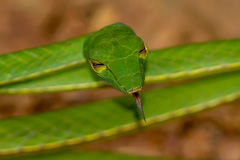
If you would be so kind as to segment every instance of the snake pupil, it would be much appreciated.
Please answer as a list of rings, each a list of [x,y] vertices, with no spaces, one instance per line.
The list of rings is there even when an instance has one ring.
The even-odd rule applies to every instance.
[[[145,47],[144,47],[140,49],[139,53],[141,54],[146,52],[146,51]]]
[[[146,59],[147,55],[147,49],[144,43],[143,44],[139,52],[139,58],[141,58]]]
[[[93,67],[95,68],[102,67],[105,65],[101,63],[93,63]]]

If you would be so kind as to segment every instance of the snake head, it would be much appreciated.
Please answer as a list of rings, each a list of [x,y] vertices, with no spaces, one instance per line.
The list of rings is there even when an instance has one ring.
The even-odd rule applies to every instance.
[[[138,37],[130,27],[124,24],[120,23],[116,23],[105,27],[98,31],[93,33],[85,40],[83,48],[85,57],[90,64],[92,68],[96,73],[99,76],[104,80],[111,84],[114,88],[120,91],[125,93],[132,94],[141,91],[142,89],[145,77],[145,70],[147,54],[147,49],[142,39]]]

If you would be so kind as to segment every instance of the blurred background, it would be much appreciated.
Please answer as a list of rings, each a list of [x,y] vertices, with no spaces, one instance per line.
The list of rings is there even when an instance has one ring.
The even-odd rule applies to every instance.
[[[156,49],[189,43],[214,40],[240,38],[240,0],[171,0],[133,0],[129,1],[125,0],[19,0],[0,0],[0,53],[4,53],[34,47],[75,37],[97,30],[106,25],[116,22],[122,22],[132,27],[135,31],[145,42],[149,49]],[[239,107],[240,101],[236,101],[213,110],[207,111],[178,120],[171,121],[157,128],[147,130],[140,133],[106,141],[85,145],[84,148],[96,150],[96,149],[147,156],[181,157],[183,158],[240,159],[240,111]],[[39,95],[20,95],[14,96],[0,95],[0,118],[4,118],[14,116],[19,116],[54,109],[66,107],[69,105],[83,103],[111,97],[121,95],[121,93],[110,88],[102,90],[73,92]]]

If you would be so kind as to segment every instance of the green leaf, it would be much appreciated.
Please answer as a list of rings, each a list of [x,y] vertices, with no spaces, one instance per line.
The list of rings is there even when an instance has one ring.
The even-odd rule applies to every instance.
[[[192,44],[153,51],[149,52],[148,64],[146,74],[146,83],[153,83],[165,81],[169,81],[174,79],[183,78],[187,79],[191,78],[204,76],[219,73],[228,72],[234,70],[238,70],[240,67],[240,38],[235,40],[229,40]],[[0,93],[9,94],[36,93],[66,91],[94,88],[106,86],[108,84],[101,80],[91,71],[90,67],[85,65],[79,66],[73,66],[69,68],[70,64],[66,61],[62,60],[61,64],[65,64],[67,68],[61,67],[58,72],[52,70],[51,65],[49,64],[39,69],[42,73],[43,68],[49,70],[49,74],[44,76],[38,77],[36,79],[26,80],[25,81],[8,85],[4,85],[0,87]],[[82,62],[82,52],[73,51],[67,54],[71,57],[71,62],[75,60],[80,60],[79,63]],[[0,70],[5,71],[3,75],[10,71],[12,72],[15,71],[21,74],[19,70],[13,68],[15,66],[9,67],[2,65],[7,69],[2,69],[0,65]],[[21,72],[29,71],[29,66],[21,67]],[[64,55],[60,56],[57,53],[55,59],[64,59]],[[74,39],[74,43],[78,44],[78,39]],[[4,56],[0,56],[0,63],[4,58]],[[68,46],[64,46],[67,50],[71,51]],[[20,57],[22,53],[14,53]],[[1,74],[0,78],[5,77]],[[37,62],[41,62],[40,58]],[[73,40],[69,41],[73,43]],[[39,70],[36,67],[35,70]],[[12,76],[15,72],[11,74]]]
[[[147,120],[146,124],[142,121],[138,121],[140,118],[137,108],[130,96],[125,96],[117,99],[105,100],[93,103],[85,104],[80,107],[77,106],[61,110],[26,116],[22,117],[5,119],[0,121],[0,155],[22,152],[30,152],[42,150],[46,150],[79,144],[93,141],[113,136],[122,135],[123,133],[135,131],[147,127],[172,119],[211,108],[223,103],[232,101],[240,97],[240,71],[236,72],[228,73],[217,75],[207,78],[179,85],[143,92],[142,97],[143,105]]]

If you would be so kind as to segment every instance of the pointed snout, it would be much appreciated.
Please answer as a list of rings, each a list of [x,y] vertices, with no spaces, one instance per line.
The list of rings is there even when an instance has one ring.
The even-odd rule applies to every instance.
[[[142,90],[142,87],[138,87],[136,88],[132,88],[127,92],[130,94],[134,93],[139,92]]]
[[[117,89],[127,94],[129,94],[140,91],[142,88],[144,81],[144,74],[139,63],[139,61],[138,57],[134,56],[128,56],[126,61],[126,58],[123,58],[117,61],[111,62],[108,66],[108,68],[111,72],[114,77],[115,82],[114,80],[113,82],[113,86]]]
[[[127,76],[125,76],[119,79],[119,82],[121,86],[125,91],[125,93],[131,94],[137,92],[141,91],[142,90],[143,82],[142,76],[139,72],[139,74],[134,74]]]

